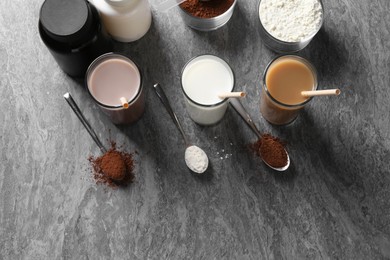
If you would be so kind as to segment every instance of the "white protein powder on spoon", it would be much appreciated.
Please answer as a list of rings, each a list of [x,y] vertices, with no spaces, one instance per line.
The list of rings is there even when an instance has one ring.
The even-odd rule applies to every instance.
[[[274,37],[282,41],[289,42],[299,42],[309,37],[317,31],[321,24],[323,12],[321,4],[319,0],[261,0],[259,11],[259,16],[262,24],[266,31]]]
[[[196,173],[200,174],[206,171],[209,161],[207,156],[205,152],[200,148],[196,146],[193,145],[188,147],[185,151],[185,161],[189,169]]]

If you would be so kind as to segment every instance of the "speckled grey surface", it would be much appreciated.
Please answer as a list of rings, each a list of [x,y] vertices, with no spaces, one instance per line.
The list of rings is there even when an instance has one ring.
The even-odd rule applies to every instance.
[[[326,11],[324,27],[308,47],[299,53],[314,63],[318,71],[320,88],[341,88],[342,96],[317,98],[310,103],[293,124],[283,127],[272,127],[259,114],[259,81],[266,64],[277,55],[263,45],[258,33],[257,0],[240,0],[230,22],[219,30],[207,33],[195,32],[184,25],[177,10],[161,13],[153,12],[153,24],[147,35],[136,43],[115,45],[115,50],[125,53],[139,64],[144,71],[147,103],[143,118],[132,126],[116,127],[101,113],[80,84],[63,74],[39,38],[37,27],[39,9],[42,1],[0,1],[0,91],[0,259],[293,259],[390,259],[390,1],[323,0]],[[204,53],[215,54],[227,60],[235,72],[237,89],[248,91],[248,96],[243,102],[259,128],[287,140],[293,164],[288,172],[281,174],[267,169],[262,162],[248,151],[247,145],[255,140],[255,136],[231,108],[219,124],[211,127],[201,127],[192,122],[185,110],[179,82],[181,68],[191,57]],[[67,90],[71,92],[102,140],[107,139],[111,129],[111,138],[124,145],[127,151],[137,151],[136,182],[124,189],[114,190],[93,183],[87,156],[100,154],[98,149],[62,97]],[[177,130],[151,88],[156,81],[162,84],[190,139],[208,153],[211,165],[207,175],[199,177],[189,173],[184,162],[184,146]]]

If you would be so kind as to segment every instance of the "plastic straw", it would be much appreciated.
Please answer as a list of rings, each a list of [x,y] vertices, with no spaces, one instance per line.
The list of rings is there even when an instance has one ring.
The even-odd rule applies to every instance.
[[[338,89],[329,89],[327,90],[323,90],[307,91],[303,91],[302,90],[301,95],[305,97],[322,96],[336,95],[336,96],[340,94],[342,92]]]
[[[129,105],[125,97],[121,97],[120,100],[122,105],[124,109],[126,109],[130,106]]]
[[[225,93],[221,93],[217,96],[222,99],[229,98],[239,98],[247,96],[245,92],[227,92]]]

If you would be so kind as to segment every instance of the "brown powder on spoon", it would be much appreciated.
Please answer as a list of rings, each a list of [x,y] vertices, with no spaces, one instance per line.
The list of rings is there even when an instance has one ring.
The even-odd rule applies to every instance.
[[[288,158],[284,147],[284,143],[280,139],[269,134],[263,134],[259,140],[252,145],[252,149],[256,152],[256,154],[260,157],[271,166],[276,168],[280,168],[286,166],[288,162]]]
[[[133,154],[122,151],[118,151],[115,142],[111,142],[111,148],[104,154],[100,156],[96,157],[90,156],[88,159],[92,167],[93,173],[93,178],[97,184],[105,184],[112,188],[124,187],[133,182],[134,178],[134,172],[133,174],[134,165]]]

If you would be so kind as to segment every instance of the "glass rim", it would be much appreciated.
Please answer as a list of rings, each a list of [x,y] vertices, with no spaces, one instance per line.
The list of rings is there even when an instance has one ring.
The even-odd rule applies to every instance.
[[[98,65],[102,63],[102,62],[111,58],[118,58],[128,62],[133,65],[134,64],[139,73],[140,77],[140,81],[137,93],[131,100],[127,100],[127,104],[130,106],[131,105],[137,100],[141,93],[143,89],[143,76],[141,71],[139,67],[136,62],[135,62],[126,56],[120,53],[113,52],[109,52],[101,55],[96,58],[89,66],[86,72],[85,81],[85,85],[89,94],[96,103],[105,108],[112,109],[118,109],[123,108],[123,105],[114,106],[105,104],[96,99],[93,94],[92,94],[88,83],[89,77],[92,72],[97,66]]]
[[[306,65],[310,70],[313,74],[314,82],[312,90],[317,90],[318,85],[317,72],[315,68],[309,61],[304,58],[300,56],[296,55],[286,54],[288,55],[280,55],[271,60],[266,67],[264,71],[263,80],[263,84],[262,84],[266,94],[272,101],[281,106],[289,108],[297,108],[302,106],[309,102],[313,97],[308,98],[303,102],[296,104],[286,104],[279,101],[275,98],[273,97],[269,91],[266,83],[266,79],[267,73],[271,65],[276,61],[280,59],[289,57],[300,61]]]
[[[229,64],[223,59],[215,55],[211,54],[203,54],[192,57],[188,62],[187,60],[186,64],[183,67],[181,72],[180,81],[182,91],[187,99],[193,103],[199,106],[204,107],[215,107],[224,103],[228,101],[229,99],[230,98],[226,98],[214,104],[206,105],[207,104],[202,104],[193,100],[193,99],[189,97],[184,89],[183,82],[183,74],[186,68],[191,62],[200,57],[205,56],[212,56],[217,58],[223,61],[227,65],[231,72],[232,73],[233,83],[232,89],[230,90],[231,92],[234,90],[235,86],[235,77],[234,72],[231,68]]]

